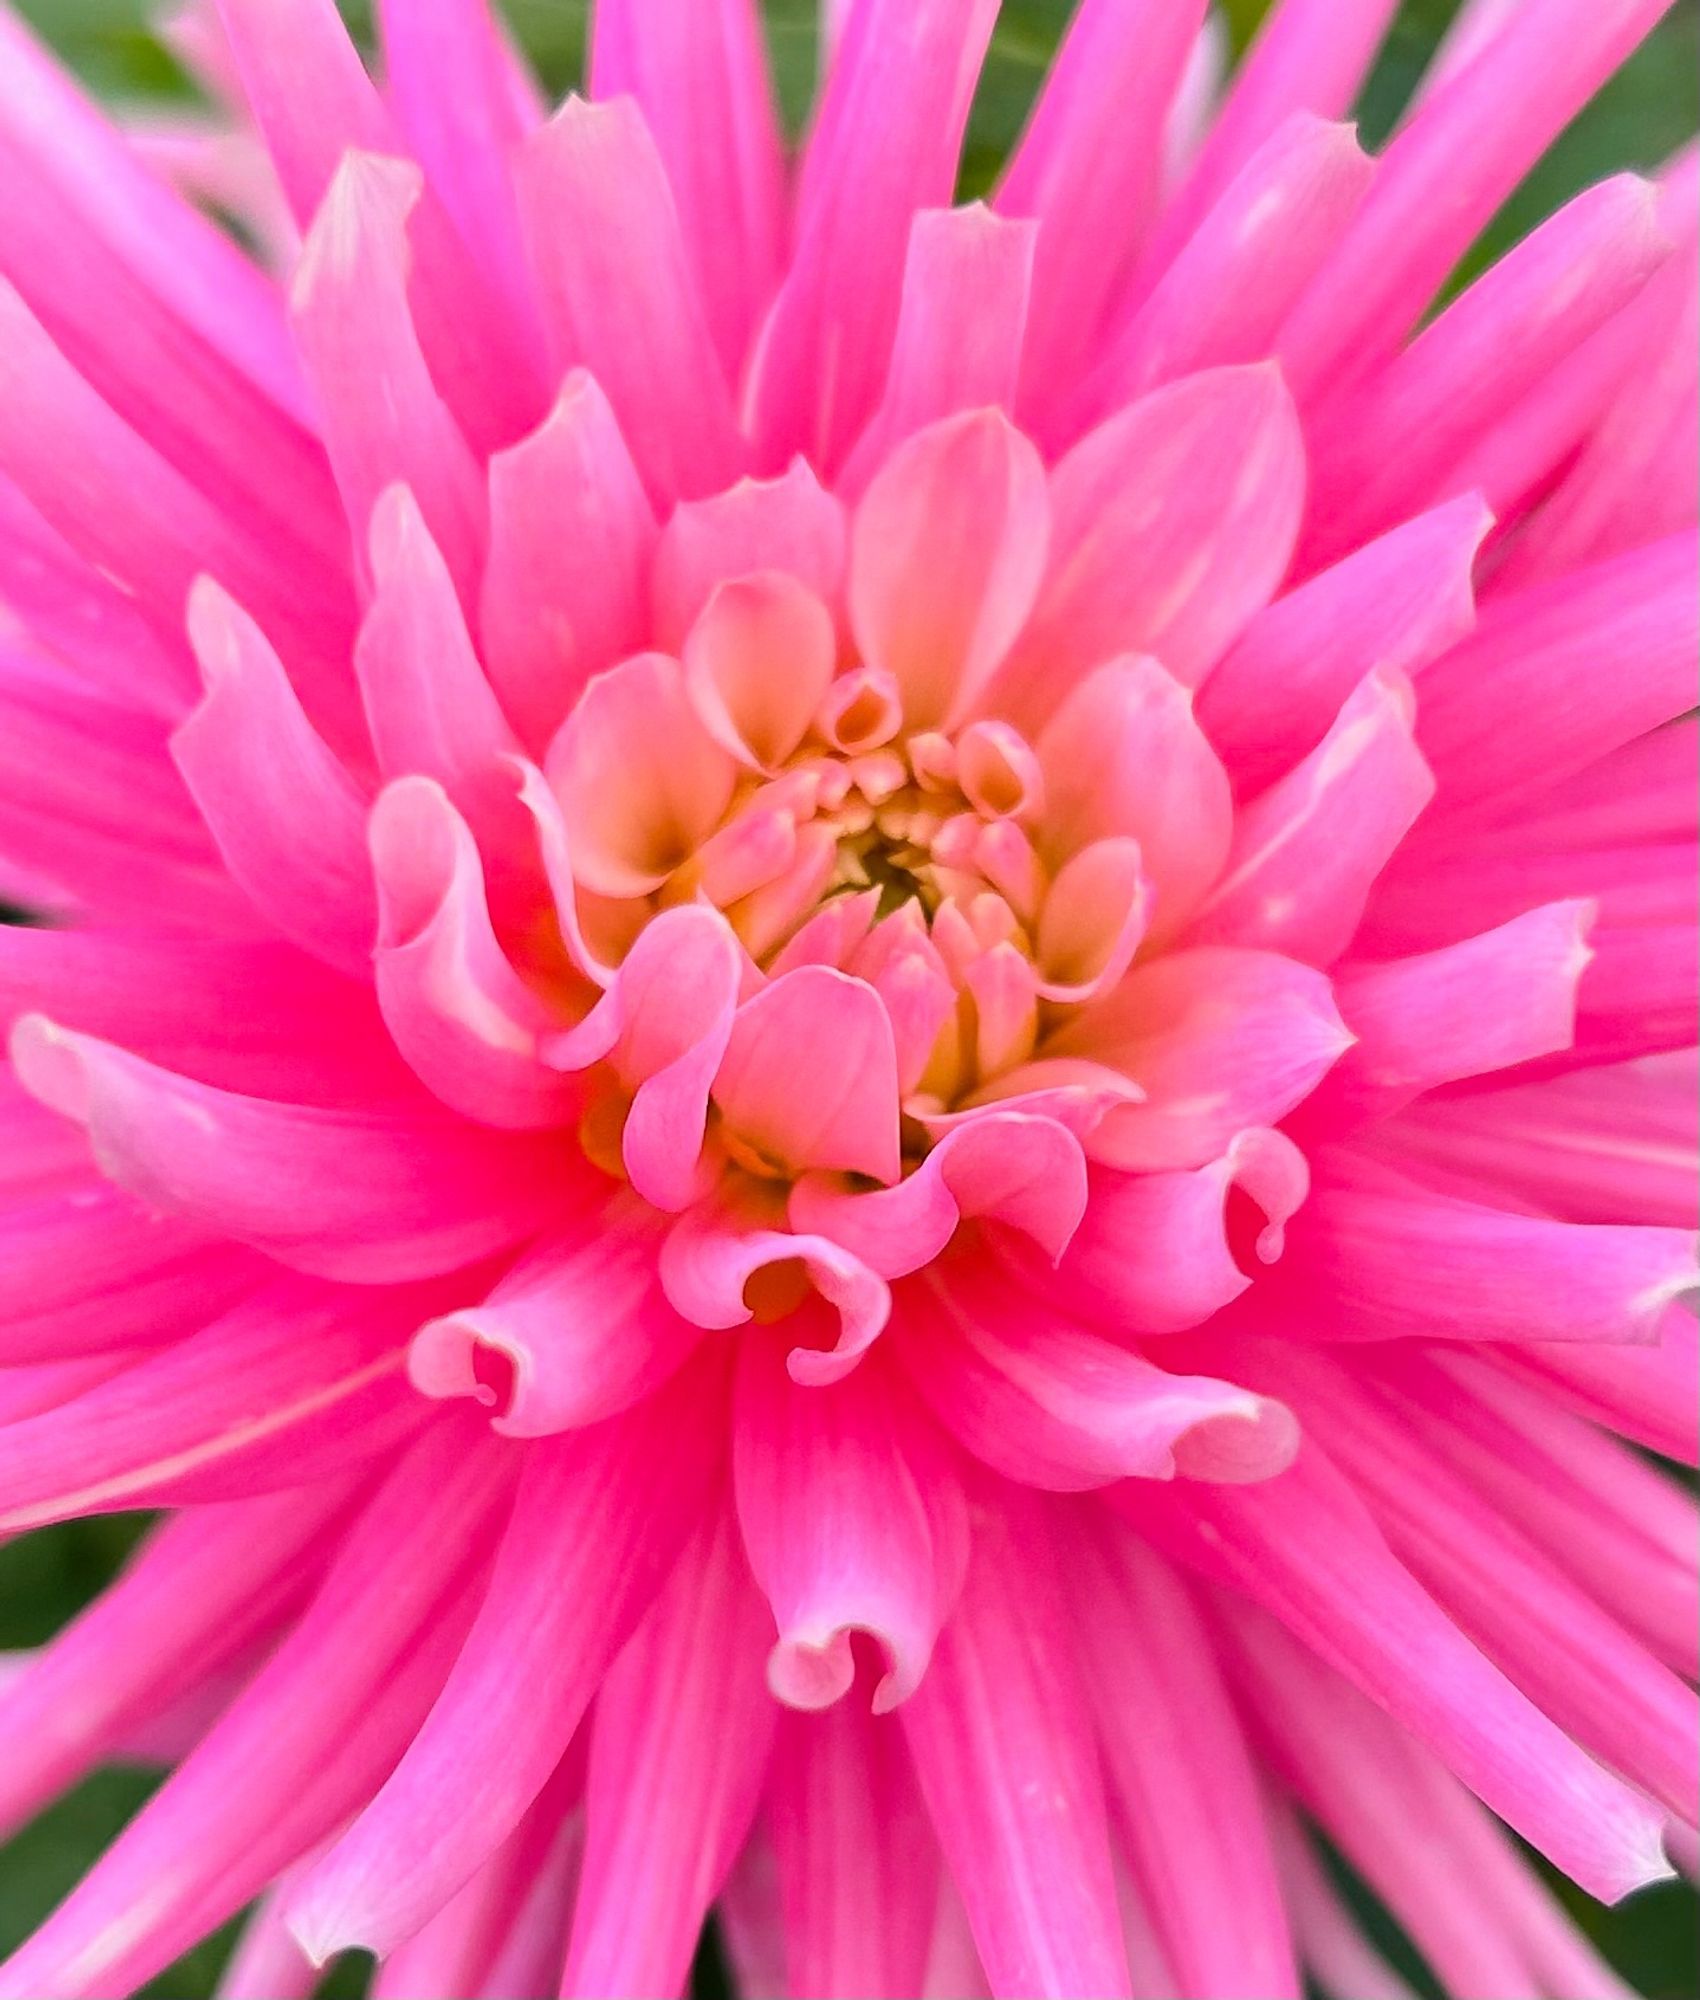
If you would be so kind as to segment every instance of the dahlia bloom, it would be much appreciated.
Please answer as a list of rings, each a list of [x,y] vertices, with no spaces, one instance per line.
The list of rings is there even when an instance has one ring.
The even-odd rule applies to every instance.
[[[388,2000],[679,1994],[711,1908],[747,1995],[1297,1997],[1307,1974],[1340,2000],[1400,1993],[1316,1860],[1318,1826],[1374,1885],[1453,1995],[1584,2000],[1621,1993],[1504,1829],[1604,1899],[1665,1873],[1696,1821],[1694,1504],[1635,1447],[1694,1460],[1693,1163],[1696,171],[1589,188],[1417,331],[1452,267],[1543,148],[1664,11],[1659,0],[1477,0],[1379,159],[1341,122],[1386,26],[1389,0],[1286,0],[1224,92],[1198,0],[1085,0],[990,205],[949,205],[994,0],[858,0],[825,9],[822,95],[798,161],[782,153],[750,0],[599,0],[587,95],[549,114],[480,0],[388,0],[376,81],[324,0],[219,0],[178,29],[230,117],[210,138],[120,134],[0,15],[0,844],[6,893],[41,921],[2,932],[0,1528],[141,1506],[168,1510],[119,1581],[0,1692],[0,1815],[14,1825],[104,1757],[157,1754],[172,1775],[0,1978],[9,2000],[124,1994],[257,1898],[225,1995],[288,2000],[334,1952],[369,1947]],[[248,215],[263,264],[168,183]]]

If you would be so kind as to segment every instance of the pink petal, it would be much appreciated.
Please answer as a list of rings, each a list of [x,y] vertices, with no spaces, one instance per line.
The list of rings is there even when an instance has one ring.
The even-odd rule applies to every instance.
[[[836,608],[842,595],[848,533],[843,505],[823,489],[807,461],[798,456],[782,476],[765,480],[744,478],[719,495],[677,506],[662,532],[653,564],[653,604],[657,638],[677,651],[718,584],[765,569],[792,575],[823,603]]]
[[[918,430],[958,412],[989,406],[1013,411],[1028,312],[1036,230],[1033,222],[996,216],[981,203],[921,211],[913,217],[906,257],[901,302],[883,398],[838,482],[841,490],[858,495],[897,445]]]
[[[1267,1995],[1269,2000],[1298,2000],[1300,1980],[1253,1760],[1215,1656],[1214,1642],[1179,1576],[1149,1550],[1105,1521],[1094,1526],[1075,1524],[1066,1565],[1085,1674],[1103,1750],[1117,1833],[1181,1993]]]
[[[433,1397],[467,1396],[492,1408],[492,1428],[503,1436],[532,1438],[581,1427],[615,1415],[654,1392],[684,1363],[701,1339],[701,1329],[678,1317],[660,1295],[653,1233],[617,1211],[593,1224],[606,1232],[587,1239],[583,1229],[543,1243],[508,1274],[484,1303],[429,1322],[413,1337],[407,1368],[414,1387]],[[505,1379],[500,1389],[485,1386],[491,1362]]]
[[[1550,0],[1550,4],[1519,10],[1502,33],[1420,107],[1379,161],[1374,191],[1284,328],[1279,352],[1301,397],[1324,385],[1333,390],[1378,364],[1395,348],[1459,258],[1552,139],[1647,34],[1664,11],[1667,0]],[[1461,145],[1469,146],[1470,174],[1461,181],[1456,167]]]
[[[1175,1376],[1019,1293],[1012,1298],[1000,1276],[976,1281],[960,1269],[937,1278],[929,1307],[900,1321],[895,1351],[936,1416],[974,1455],[1017,1484],[1064,1492],[1084,1491],[1126,1478],[1261,1479],[1285,1469],[1297,1445],[1297,1430],[1284,1407],[1231,1383],[1200,1376]]]
[[[885,1327],[891,1304],[888,1285],[857,1258],[826,1238],[762,1226],[759,1214],[701,1202],[675,1224],[662,1249],[660,1270],[664,1289],[676,1309],[699,1326],[712,1329],[746,1325],[756,1314],[747,1294],[752,1281],[771,1271],[782,1281],[793,1271],[801,1274],[838,1316],[838,1339],[830,1345],[796,1345],[787,1361],[793,1381],[811,1388],[826,1388],[849,1375]],[[802,1323],[799,1337],[817,1334],[820,1326]]]
[[[1287,311],[1324,259],[1369,186],[1373,169],[1352,128],[1298,111],[1276,130],[1233,179],[1151,292],[1119,322],[1112,320],[1105,355],[1066,406],[1074,432],[1163,383],[1205,368],[1256,361],[1268,354]]]
[[[412,320],[407,291],[411,260],[406,228],[424,185],[416,168],[368,154],[350,153],[339,167],[306,239],[292,286],[292,320],[357,548],[363,561],[366,535],[379,494],[396,482],[409,486],[456,582],[463,604],[473,604],[486,533],[486,493],[473,455],[434,385]]]
[[[1589,960],[1587,938],[1592,911],[1585,902],[1546,905],[1474,939],[1408,959],[1349,967],[1335,981],[1342,1013],[1356,1041],[1315,1107],[1357,1118],[1386,1115],[1403,1103],[1444,1083],[1488,1073],[1570,1046],[1574,1036],[1577,985]]]
[[[1043,467],[1033,446],[995,409],[943,419],[904,442],[876,475],[855,513],[851,544],[850,618],[865,660],[897,678],[908,728],[950,727],[970,712],[1028,618],[1045,560],[1048,515]]]
[[[900,1173],[896,1060],[890,1020],[871,986],[825,967],[808,965],[774,980],[739,1009],[712,1093],[733,1136],[766,1159],[795,1172],[817,1169],[864,1174],[889,1185]],[[807,1092],[796,1089],[802,1076],[810,1078]]]
[[[1033,1273],[1040,1295],[1060,1301],[1089,1324],[1102,1325],[1109,1333],[1168,1333],[1199,1324],[1240,1295],[1251,1281],[1229,1248],[1226,1211],[1229,1195],[1238,1187],[1262,1210],[1266,1223],[1254,1242],[1259,1261],[1272,1264],[1282,1255],[1284,1227],[1306,1199],[1310,1178],[1303,1156],[1281,1133],[1263,1128],[1249,1128],[1235,1135],[1218,1159],[1194,1171],[1131,1175],[1106,1170],[1095,1175],[1085,1218],[1053,1279]]]
[[[410,777],[389,786],[374,807],[369,835],[381,911],[374,970],[379,1004],[397,1046],[422,1080],[446,1104],[477,1122],[507,1129],[532,1129],[568,1123],[579,1106],[578,1090],[540,1058],[540,1042],[556,1025],[555,1012],[520,980],[491,927],[483,870],[471,833],[443,790],[430,779]]]
[[[1048,579],[1003,682],[1028,709],[1056,684],[1126,652],[1153,652],[1184,686],[1196,686],[1279,585],[1289,563],[1303,502],[1303,451],[1291,402],[1276,369],[1264,366],[1204,371],[1143,398],[1092,432],[1063,459],[1052,476],[1052,530]]]
[[[1199,720],[1243,795],[1254,795],[1316,746],[1371,660],[1388,672],[1413,675],[1467,636],[1476,619],[1470,572],[1493,519],[1477,497],[1465,494],[1394,529],[1266,607],[1248,626],[1237,643],[1213,671],[1199,698]]]
[[[1335,1337],[1382,1340],[1421,1332],[1448,1340],[1566,1341],[1631,1343],[1654,1340],[1661,1314],[1671,1301],[1700,1282],[1690,1233],[1651,1226],[1581,1225],[1515,1213],[1423,1187],[1344,1153],[1317,1187],[1289,1247],[1288,1273],[1301,1283],[1323,1282],[1345,1310],[1329,1323]]]
[[[1078,1677],[1067,1611],[1055,1586],[1055,1560],[1044,1519],[1012,1490],[1006,1488],[978,1524],[963,1598],[940,1637],[927,1680],[900,1712],[923,1795],[994,1993],[1073,2000],[1087,1993],[1109,2000],[1129,1993],[1094,1732]]]
[[[1351,1044],[1352,1033],[1339,1014],[1327,978],[1313,968],[1271,953],[1208,946],[1163,955],[1137,968],[1110,994],[1066,1026],[1055,1044],[1059,1052],[1088,1053],[1139,1080],[1144,1101],[1115,1107],[1092,1138],[1093,1156],[1122,1169],[1138,1171],[1202,1165],[1247,1126],[1276,1124],[1308,1096]]]
[[[1203,12],[1202,0],[1083,0],[997,192],[1000,213],[1039,220],[1034,292],[1024,355],[1023,407],[1037,407],[1070,375],[1104,315],[1117,281],[1135,254],[1156,206],[1166,133],[1165,113],[1181,79]]]
[[[962,1222],[982,1217],[1023,1232],[1053,1259],[1060,1257],[1080,1220],[1087,1198],[1085,1162],[1077,1137],[1052,1121],[1015,1112],[993,1112],[947,1132],[914,1170],[890,1188],[857,1194],[823,1176],[805,1176],[793,1189],[787,1209],[791,1224],[804,1232],[832,1237],[884,1278],[895,1278],[921,1268],[941,1255]]]
[[[623,1161],[637,1191],[653,1206],[670,1212],[684,1208],[702,1192],[700,1166],[711,1088],[724,1056],[739,993],[743,961],[735,939],[718,911],[688,905],[661,912],[644,930],[597,1005],[578,1027],[551,1040],[544,1049],[546,1060],[562,1070],[578,1071],[609,1057],[620,1080],[633,1094],[621,1137]]]
[[[1316,429],[1312,451],[1312,525],[1304,563],[1351,548],[1454,488],[1454,474],[1478,436],[1526,387],[1538,383],[1636,296],[1670,249],[1657,221],[1655,190],[1641,178],[1625,174],[1588,190],[1554,215],[1441,314],[1402,354],[1354,395],[1343,397]]]
[[[1193,718],[1189,693],[1154,659],[1113,660],[1082,681],[1063,701],[1037,742],[1047,801],[1042,830],[1047,853],[1056,862],[1094,841],[1120,835],[1138,842],[1141,865],[1155,892],[1153,922],[1159,936],[1171,936],[1217,876],[1230,848],[1232,809],[1226,774]]]
[[[597,1693],[585,1803],[588,1831],[561,1992],[570,1997],[677,1993],[686,1982],[704,1920],[755,1816],[776,1713],[759,1676],[765,1609],[748,1579],[727,1506],[716,1506]]]
[[[536,1228],[570,1185],[573,1152],[550,1138],[501,1136],[422,1109],[337,1112],[240,1096],[187,1081],[99,1040],[60,1029],[41,1016],[26,1016],[13,1030],[12,1057],[27,1088],[85,1128],[104,1171],[152,1204],[309,1271],[369,1283],[390,1283],[458,1268],[518,1240]]]
[[[741,1345],[734,1405],[734,1468],[738,1515],[752,1570],[770,1602],[779,1637],[768,1657],[767,1684],[775,1698],[797,1709],[825,1709],[849,1693],[855,1674],[851,1635],[864,1633],[880,1647],[883,1672],[872,1697],[875,1714],[906,1701],[923,1680],[933,1646],[961,1588],[968,1538],[968,1506],[939,1439],[899,1379],[871,1362],[829,1387],[802,1387],[790,1379],[782,1340],[750,1336]]]
[[[777,287],[782,249],[785,168],[765,57],[761,18],[750,0],[662,0],[605,0],[596,12],[590,62],[591,92],[600,101],[628,93],[636,99],[654,136],[678,206],[681,231],[727,379],[737,381],[753,326]]]
[[[512,1489],[504,1447],[484,1444],[456,1424],[439,1424],[392,1470],[349,1533],[311,1606],[189,1757],[0,1977],[0,1990],[18,1997],[52,1991],[132,1990],[252,1899],[257,1891],[339,1823],[393,1763],[439,1688],[461,1631],[466,1587],[488,1548],[492,1513]]]
[[[937,1849],[918,1798],[896,1722],[875,1719],[851,1702],[840,1702],[822,1715],[781,1714],[766,1800],[783,1916],[783,1973],[772,1994],[891,1995],[941,1991],[924,1982],[940,1887]],[[754,1990],[744,1974],[743,1992]]]
[[[1413,705],[1408,684],[1377,671],[1346,701],[1332,729],[1314,752],[1239,814],[1225,870],[1188,930],[1189,941],[1229,943],[1272,950],[1326,965],[1344,949],[1356,931],[1374,880],[1431,798],[1436,783],[1413,738]]]
[[[1437,1751],[1458,1777],[1577,1881],[1608,1900],[1666,1872],[1655,1809],[1593,1762],[1480,1653],[1389,1552],[1350,1487],[1309,1442],[1288,1474],[1243,1495],[1231,1487],[1189,1487],[1183,1502],[1147,1482],[1114,1488],[1113,1504],[1161,1550],[1271,1610],[1298,1638]]]
[[[755,435],[770,462],[801,450],[825,477],[832,474],[877,404],[897,317],[907,242],[914,213],[949,203],[973,85],[993,29],[995,0],[873,0],[849,15],[802,167],[797,195],[792,266],[760,338],[749,397]]]
[[[172,753],[232,873],[260,909],[297,943],[345,971],[365,970],[377,930],[374,899],[365,851],[365,803],[357,786],[303,714],[279,659],[249,616],[215,584],[201,583],[190,601],[190,630],[207,687],[202,701],[172,738]]]
[[[577,369],[569,374],[544,425],[490,461],[490,549],[483,582],[480,629],[483,657],[506,710],[532,749],[545,746],[587,680],[640,647],[646,628],[646,572],[656,533],[653,515],[608,400],[592,377]]]
[[[717,490],[737,474],[742,453],[729,392],[687,256],[665,166],[638,107],[628,98],[592,105],[571,97],[547,127],[528,140],[517,157],[521,212],[558,372],[584,365],[604,388],[654,500],[671,500]]]
[[[290,1925],[316,1962],[357,1943],[384,1954],[417,1929],[508,1836],[554,1770],[605,1674],[653,1601],[711,1491],[719,1449],[710,1380],[695,1371],[630,1413],[585,1434],[527,1447],[518,1490],[483,1601],[442,1693],[395,1769],[291,1900]]]

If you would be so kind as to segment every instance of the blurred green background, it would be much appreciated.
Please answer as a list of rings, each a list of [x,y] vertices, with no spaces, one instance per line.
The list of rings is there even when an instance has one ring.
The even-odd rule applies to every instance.
[[[1655,167],[1700,127],[1700,0],[1679,0],[1661,28],[1596,99],[1513,197],[1470,259],[1472,267],[1517,237],[1576,190],[1616,169]],[[150,1781],[142,1771],[101,1772],[0,1851],[0,1954],[9,1950],[41,1919],[146,1796]],[[142,1523],[119,1518],[57,1527],[0,1549],[0,1649],[34,1645],[48,1637],[102,1586],[133,1544]],[[169,99],[186,91],[184,79],[149,30],[150,0],[13,0],[100,95],[128,101]],[[963,173],[965,194],[987,187],[1018,132],[1071,10],[1069,0],[1006,0],[975,107]],[[1564,1884],[1560,1891],[1624,1976],[1650,2000],[1691,2000],[1700,1989],[1695,1896],[1685,1888],[1666,1884],[1611,1912],[1595,1908]],[[1366,140],[1377,145],[1391,127],[1459,0],[1406,0],[1358,109]],[[580,77],[588,0],[505,0],[507,12],[554,90],[570,88]],[[815,68],[815,0],[765,0],[780,91],[793,129],[805,114]],[[199,2000],[210,1992],[230,1943],[228,1932],[196,1952],[147,1990],[158,2000]],[[1435,1993],[1423,1970],[1361,1889],[1352,1888],[1366,1919],[1420,1991]],[[1224,0],[1236,48],[1242,48],[1268,8],[1269,0]],[[697,1991],[705,1997],[725,1990],[712,1940],[698,1968]],[[364,1967],[348,1964],[321,1991],[348,2000],[362,1990]],[[347,10],[364,33],[369,7],[355,0]]]

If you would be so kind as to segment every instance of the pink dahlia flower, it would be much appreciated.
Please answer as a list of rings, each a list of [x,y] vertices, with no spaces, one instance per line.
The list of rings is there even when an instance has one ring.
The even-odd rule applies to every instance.
[[[223,0],[184,31],[236,115],[214,150],[156,131],[147,157],[269,220],[263,269],[147,166],[8,18],[0,22],[0,846],[10,895],[48,921],[0,934],[5,1019],[0,1527],[143,1506],[169,1510],[116,1585],[7,1681],[0,1814],[16,1823],[101,1758],[141,1749],[175,1764],[166,1784],[0,1977],[10,2000],[125,1993],[258,1896],[224,1993],[286,2000],[331,1953],[368,1946],[389,2000],[677,1995],[712,1907],[747,1995],[1296,1997],[1307,1972],[1341,2000],[1399,1992],[1316,1862],[1319,1826],[1374,1885],[1454,1995],[1589,2000],[1622,1992],[1529,1871],[1506,1826],[1605,1899],[1661,1874],[1696,1819],[1694,1504],[1637,1450],[1694,1456],[1693,1167],[1696,171],[1591,187],[1415,333],[1447,274],[1534,158],[1663,11],[1660,0],[1487,0],[1379,159],[1341,122],[1391,10],[1386,0],[1285,0],[1215,112],[1200,0],[1086,0],[990,206],[948,204],[994,0],[863,0],[829,9],[824,89],[799,161],[783,155],[748,0],[600,0],[588,94],[549,116],[479,0],[389,0],[379,83],[322,0]]]

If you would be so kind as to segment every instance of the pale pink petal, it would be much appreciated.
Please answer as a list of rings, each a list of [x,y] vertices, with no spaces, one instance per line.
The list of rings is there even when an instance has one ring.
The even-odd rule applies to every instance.
[[[739,1009],[712,1093],[733,1138],[779,1169],[800,1172],[814,1169],[865,1174],[888,1184],[899,1178],[898,1079],[890,1019],[871,986],[825,967],[809,965],[774,980]]]
[[[702,1925],[755,1815],[776,1714],[759,1672],[766,1611],[744,1565],[728,1505],[718,1501],[597,1693],[586,1789],[587,1834],[561,1994],[617,2000],[632,1994],[672,1994],[685,1984]]]
[[[1028,713],[1058,682],[1128,652],[1154,653],[1182,684],[1195,687],[1277,588],[1287,568],[1298,527],[1304,488],[1303,450],[1290,398],[1273,365],[1206,371],[1155,391],[1086,436],[1053,472],[1050,567],[1035,613],[1002,682]]]
[[[1045,895],[1034,946],[1039,995],[1049,1002],[1079,1005],[1115,988],[1148,934],[1154,898],[1138,841],[1119,836],[1093,843],[1077,851],[1061,866]]]
[[[580,1427],[617,1414],[655,1391],[687,1360],[703,1331],[678,1316],[660,1294],[654,1233],[640,1226],[626,1239],[577,1231],[543,1243],[507,1275],[485,1302],[429,1322],[414,1337],[408,1355],[408,1375],[415,1388],[433,1397],[468,1397],[492,1409],[491,1427],[503,1436],[531,1438]],[[593,1227],[632,1222],[633,1217],[607,1212]]]
[[[783,1340],[751,1336],[741,1349],[734,1404],[734,1467],[738,1516],[752,1569],[771,1605],[778,1636],[767,1659],[767,1684],[776,1698],[797,1709],[823,1709],[849,1693],[855,1674],[851,1635],[863,1633],[879,1646],[883,1671],[872,1696],[879,1714],[910,1698],[923,1679],[936,1640],[961,1587],[969,1533],[967,1505],[941,1441],[914,1404],[902,1380],[872,1361],[830,1387],[804,1387],[790,1379]]]
[[[633,1094],[621,1135],[621,1157],[636,1189],[650,1204],[667,1212],[685,1208],[703,1191],[701,1161],[711,1088],[724,1056],[739,995],[743,962],[736,940],[718,913],[698,905],[661,912],[645,929],[595,1007],[576,1028],[547,1041],[544,1059],[564,1071],[578,1071],[609,1057],[619,1080]]]
[[[1092,1138],[1093,1156],[1118,1167],[1137,1171],[1202,1165],[1248,1125],[1273,1125],[1304,1100],[1351,1045],[1352,1031],[1340,1016],[1327,978],[1313,968],[1275,954],[1224,947],[1205,947],[1164,955],[1136,968],[1115,990],[1067,1024],[1053,1045],[1061,1052],[1089,1054],[1127,1073],[1143,1087],[1143,1101],[1113,1108]]]
[[[646,573],[656,531],[654,518],[608,400],[592,377],[578,369],[569,374],[545,424],[490,461],[490,549],[482,586],[480,634],[490,677],[509,715],[532,749],[544,748],[587,680],[640,647],[645,629]]]
[[[878,472],[855,512],[850,557],[850,617],[866,663],[893,674],[902,692],[905,723],[911,730],[952,726],[969,715],[1029,616],[1044,566],[1049,519],[1043,466],[1033,446],[995,408],[947,418],[906,440]]]
[[[1467,636],[1476,620],[1471,571],[1493,518],[1477,497],[1467,495],[1419,515],[1278,599],[1258,615],[1210,676],[1199,696],[1198,718],[1243,796],[1253,796],[1317,745],[1368,666],[1412,676]]]
[[[1515,1375],[1617,1433],[1690,1467],[1700,1464],[1700,1349],[1694,1313],[1683,1303],[1670,1304],[1657,1321],[1655,1343],[1629,1348],[1579,1344],[1566,1345],[1534,1344],[1497,1356]]]
[[[1087,1197],[1085,1162],[1078,1139],[1063,1127],[1041,1117],[996,1111],[947,1131],[917,1167],[891,1188],[857,1193],[826,1176],[804,1176],[792,1190],[787,1213],[794,1228],[838,1241],[884,1278],[895,1278],[921,1268],[941,1254],[963,1222],[981,1217],[1023,1232],[1053,1259],[1061,1256],[1083,1212]]]
[[[1030,296],[1036,225],[1030,221],[997,216],[979,202],[961,207],[923,210],[914,217],[906,256],[901,303],[883,399],[839,479],[840,490],[859,494],[896,445],[920,429],[957,412],[988,406],[1013,411]]]
[[[708,323],[729,380],[737,381],[751,333],[778,283],[782,248],[785,169],[765,58],[761,16],[750,0],[602,0],[595,13],[590,65],[591,92],[598,100],[631,94],[643,111],[666,169]]]
[[[611,896],[634,896],[655,888],[686,861],[719,820],[733,793],[737,765],[705,730],[690,704],[681,667],[666,655],[645,652],[591,680],[549,747],[546,770],[561,801],[575,874],[586,888]]]
[[[1306,1199],[1310,1179],[1303,1156],[1279,1131],[1251,1127],[1235,1135],[1219,1158],[1193,1171],[1130,1175],[1104,1170],[1095,1173],[1086,1215],[1054,1277],[1031,1272],[1037,1290],[1112,1334],[1172,1332],[1197,1325],[1245,1291],[1252,1278],[1237,1262],[1227,1234],[1227,1203],[1236,1188],[1255,1203],[1264,1219],[1253,1246],[1259,1262],[1274,1263],[1282,1254],[1285,1226]]]
[[[1154,659],[1137,657],[1104,664],[1069,693],[1038,738],[1037,752],[1045,786],[1045,808],[1039,831],[1052,866],[1091,842],[1119,835],[1137,841],[1142,868],[1154,891],[1152,921],[1157,936],[1171,937],[1211,885],[1229,854],[1233,810],[1225,772],[1195,720],[1188,690]]]
[[[967,1581],[955,1615],[942,1633],[926,1681],[900,1712],[922,1792],[994,1993],[1010,2000],[1074,2000],[1086,1993],[1112,2000],[1129,1992],[1094,1731],[1076,1667],[1069,1617],[1058,1588],[1047,1522],[1021,1496],[1010,1490],[977,1524]]]
[[[659,642],[677,650],[719,584],[764,569],[792,575],[828,607],[838,607],[842,594],[848,534],[842,503],[823,489],[807,461],[798,456],[783,475],[767,480],[743,479],[716,496],[677,506],[662,532],[653,563],[653,610]]]
[[[753,1286],[766,1317],[768,1288],[777,1289],[782,1311],[796,1308],[794,1277],[812,1287],[837,1316],[837,1338],[792,1347],[787,1363],[794,1382],[822,1390],[849,1375],[883,1330],[892,1308],[888,1285],[856,1257],[825,1237],[764,1226],[760,1215],[704,1201],[688,1212],[671,1230],[662,1249],[660,1268],[664,1289],[675,1308],[699,1326],[715,1329],[744,1325],[756,1317],[757,1305],[748,1295]],[[804,1319],[798,1326],[799,1339],[813,1340],[822,1331],[819,1320]]]
[[[361,1944],[383,1955],[422,1924],[510,1834],[554,1770],[608,1669],[651,1605],[710,1493],[721,1448],[711,1379],[693,1372],[628,1414],[584,1434],[529,1447],[487,1592],[442,1693],[395,1769],[291,1899],[290,1926],[317,1963],[342,1948]]]
[[[728,389],[687,255],[665,167],[638,107],[628,98],[592,105],[572,97],[544,130],[528,138],[517,159],[521,212],[558,375],[582,364],[604,388],[653,498],[669,501],[717,490],[738,472],[743,454]]]
[[[682,650],[687,692],[704,727],[730,755],[760,771],[776,771],[799,746],[835,672],[837,643],[831,616],[819,600],[785,572],[765,571],[719,585],[688,634]]]

